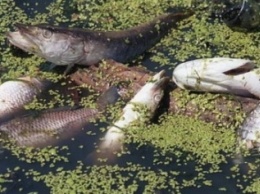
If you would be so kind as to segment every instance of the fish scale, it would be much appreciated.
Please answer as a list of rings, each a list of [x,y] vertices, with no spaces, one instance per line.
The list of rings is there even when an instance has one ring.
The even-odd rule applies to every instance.
[[[8,122],[1,125],[0,130],[1,131],[8,135],[9,138],[14,141],[19,145],[28,146],[33,146],[37,143],[37,146],[48,143],[54,139],[60,136],[70,136],[69,130],[72,134],[73,133],[80,129],[87,123],[92,119],[96,119],[100,112],[96,109],[83,108],[76,110],[55,111],[49,112],[45,112],[37,116],[27,116],[16,118]],[[67,133],[64,132],[67,131]]]

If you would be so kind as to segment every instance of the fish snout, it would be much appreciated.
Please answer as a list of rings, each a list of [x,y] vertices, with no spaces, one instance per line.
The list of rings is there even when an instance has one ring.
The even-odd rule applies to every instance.
[[[29,35],[33,36],[37,34],[37,27],[32,26],[24,24],[19,23],[15,23],[17,24],[14,24],[14,26],[17,32],[19,32],[23,35]]]
[[[165,77],[161,78],[158,82],[155,83],[157,84],[155,84],[157,88],[162,88],[166,87],[167,83],[169,83],[170,79],[169,77]]]
[[[153,80],[154,81],[153,88],[154,91],[159,90],[161,90],[165,88],[167,84],[170,80],[170,78],[165,76],[166,72],[167,71],[163,70],[154,75]]]
[[[12,46],[13,44],[11,42],[13,39],[13,33],[15,32],[6,32],[5,34],[6,40],[5,38],[5,42],[8,46]]]
[[[165,70],[161,70],[161,71],[154,75],[152,80],[154,81],[158,81],[164,77],[166,73],[166,71]]]
[[[17,24],[14,24],[15,29],[18,31],[28,30],[28,25],[23,24],[19,23],[15,23]]]

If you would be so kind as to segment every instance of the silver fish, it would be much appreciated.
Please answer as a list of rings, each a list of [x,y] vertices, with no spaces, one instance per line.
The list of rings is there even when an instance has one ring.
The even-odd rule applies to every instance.
[[[178,65],[173,72],[173,80],[179,88],[195,91],[202,91],[220,93],[226,93],[250,97],[254,96],[260,98],[260,84],[258,84],[260,79],[260,69],[254,69],[255,65],[252,61],[244,59],[228,58],[221,58],[215,57],[217,58],[195,59],[197,60],[188,61]]]
[[[238,130],[238,134],[241,145],[242,145],[249,149],[254,148],[258,148],[260,151],[260,104],[258,104],[254,110],[249,114],[241,126],[240,126]]]
[[[0,120],[4,120],[12,116],[16,113],[23,109],[24,105],[32,101],[34,97],[40,93],[48,84],[42,80],[35,78],[27,77],[23,77],[12,81],[7,81],[0,85]]]
[[[122,147],[124,136],[125,136],[124,131],[128,127],[135,121],[145,122],[144,116],[146,119],[151,119],[159,105],[160,102],[163,97],[164,93],[164,89],[167,84],[169,80],[168,77],[164,77],[164,71],[162,71],[154,75],[153,79],[146,83],[140,90],[127,104],[123,109],[122,116],[117,121],[113,123],[113,126],[109,128],[99,146],[101,157],[105,156],[112,161],[115,157],[114,153],[119,151]],[[97,157],[99,156],[94,156]]]
[[[66,28],[41,24],[37,25],[32,25],[16,24],[17,31],[7,33],[7,38],[9,39],[10,43],[24,50],[38,55],[42,57],[56,65],[68,65],[70,66],[74,64],[91,65],[98,63],[103,59],[113,59],[116,61],[124,63],[131,60],[153,46],[157,42],[165,35],[166,35],[170,28],[175,27],[176,23],[192,15],[191,11],[184,13],[175,13],[165,14],[148,23],[143,24],[126,30],[118,31],[110,31],[106,32],[75,28]]]

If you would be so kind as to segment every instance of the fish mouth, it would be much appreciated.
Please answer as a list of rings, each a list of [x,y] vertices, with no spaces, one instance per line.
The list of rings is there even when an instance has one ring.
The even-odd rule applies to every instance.
[[[15,30],[17,31],[11,32],[7,32],[6,35],[7,38],[10,43],[15,46],[19,48],[28,52],[35,53],[39,53],[40,49],[38,45],[32,39],[33,34],[31,29],[26,25],[22,24],[15,24]]]
[[[26,25],[26,24],[25,24],[18,23],[14,24],[14,26],[17,32],[18,30],[22,35],[27,36],[25,35],[35,36],[36,34],[37,27],[35,26]]]
[[[165,87],[170,80],[170,78],[168,77],[164,77],[162,78],[158,81],[156,82],[154,88],[155,86],[155,89],[161,88],[160,89]]]
[[[167,71],[163,70],[159,72],[153,76],[152,80],[154,81],[158,81],[165,76],[166,72]]]
[[[37,30],[38,28],[35,26],[26,25],[26,24],[25,24],[18,23],[14,24],[14,26],[17,32],[18,31],[25,39],[29,39],[27,40],[33,42],[33,44],[37,45],[35,41],[36,38],[37,40],[37,33],[38,35]]]
[[[165,70],[163,70],[161,71],[154,76],[153,79],[155,82],[153,88],[153,90],[157,90],[165,88],[165,87],[170,80],[170,78],[169,77],[165,77],[165,72],[166,74]]]

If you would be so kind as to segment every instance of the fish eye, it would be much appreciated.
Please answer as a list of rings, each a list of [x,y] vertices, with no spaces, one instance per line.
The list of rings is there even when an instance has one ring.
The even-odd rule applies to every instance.
[[[157,102],[159,102],[161,99],[162,95],[161,94],[157,94],[154,96],[154,100]]]
[[[42,35],[43,37],[48,39],[51,38],[51,37],[53,33],[51,31],[47,30],[43,30],[42,33]]]

